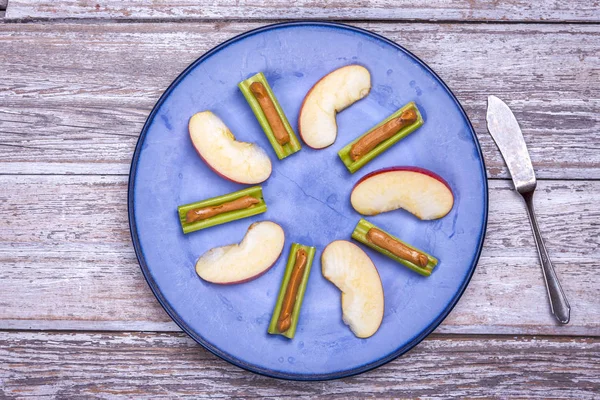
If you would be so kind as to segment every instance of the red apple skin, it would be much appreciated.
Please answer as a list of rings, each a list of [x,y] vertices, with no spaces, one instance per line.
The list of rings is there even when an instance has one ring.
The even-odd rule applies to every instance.
[[[431,177],[441,182],[447,187],[454,197],[453,191],[447,181],[437,174],[429,170],[420,167],[408,166],[397,166],[380,169],[369,173],[361,178],[353,187],[352,191],[361,183],[371,177],[387,172],[404,171],[420,173]]]
[[[319,150],[324,149],[334,144],[332,143],[331,145],[321,148],[313,147],[307,144],[302,134],[301,123],[300,124],[301,119],[300,117],[302,114],[303,110],[306,100],[309,96],[315,87],[323,80],[332,73],[344,67],[340,67],[325,75],[315,83],[307,93],[301,105],[300,110],[298,117],[298,132],[303,141],[306,146],[310,148],[315,150]],[[337,119],[336,122],[336,131],[337,129]],[[360,65],[358,64],[350,64],[353,65]],[[370,93],[371,88],[368,92]]]

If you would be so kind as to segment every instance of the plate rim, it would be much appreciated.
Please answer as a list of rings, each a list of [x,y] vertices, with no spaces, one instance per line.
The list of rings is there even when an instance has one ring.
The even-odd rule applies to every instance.
[[[381,35],[365,29],[337,22],[308,20],[306,21],[289,21],[265,25],[239,34],[223,42],[204,53],[183,70],[166,89],[154,105],[143,126],[136,145],[129,170],[127,199],[128,219],[133,247],[142,273],[158,302],[176,324],[189,336],[208,351],[225,361],[248,371],[273,378],[300,381],[323,381],[344,378],[366,372],[383,365],[401,356],[411,350],[428,336],[442,323],[459,301],[471,280],[479,262],[487,230],[489,206],[489,187],[487,177],[487,170],[481,146],[469,117],[456,96],[440,76],[418,57],[397,43]],[[209,343],[187,326],[187,324],[170,305],[163,295],[148,269],[139,240],[135,219],[134,206],[134,191],[138,162],[144,140],[157,112],[167,98],[178,85],[195,67],[214,54],[233,43],[250,36],[266,31],[290,26],[320,26],[347,30],[366,35],[386,43],[410,56],[423,68],[433,75],[450,95],[468,124],[482,165],[484,188],[483,224],[476,253],[469,272],[456,294],[432,323],[405,345],[385,356],[363,365],[347,370],[318,374],[300,374],[283,372],[261,367],[245,362]]]

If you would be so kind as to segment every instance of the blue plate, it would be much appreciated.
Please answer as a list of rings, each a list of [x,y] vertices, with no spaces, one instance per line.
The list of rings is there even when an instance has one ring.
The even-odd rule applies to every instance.
[[[128,198],[130,227],[136,253],[145,277],[162,306],[183,330],[212,353],[238,366],[273,377],[303,380],[333,379],[360,373],[385,363],[411,349],[439,325],[459,299],[472,276],[481,251],[486,226],[488,202],[485,168],[477,137],[459,102],[439,77],[419,59],[395,43],[367,31],[335,23],[303,22],[272,25],[233,38],[200,57],[177,78],[156,104],[143,129],[132,161]],[[342,321],[339,290],[322,277],[320,258],[323,248],[335,239],[348,239],[360,217],[351,207],[349,199],[351,188],[366,172],[397,165],[417,166],[432,170],[447,180],[455,195],[454,207],[448,216],[436,221],[420,221],[401,209],[369,218],[372,222],[441,259],[432,275],[426,278],[363,246],[377,267],[385,292],[385,315],[379,331],[369,339],[357,339]],[[372,74],[372,93],[338,115],[339,134],[335,143],[325,150],[313,150],[304,145],[300,152],[279,162],[236,83],[263,70],[294,128],[302,101],[311,86],[327,73],[352,62],[366,66]],[[241,141],[256,142],[270,154],[273,164],[272,176],[262,185],[269,211],[264,214],[184,235],[177,217],[176,206],[239,190],[245,186],[219,178],[197,155],[189,138],[187,124],[191,115],[207,109],[218,115]],[[212,285],[201,280],[194,271],[195,260],[208,249],[240,241],[251,223],[269,219],[283,226],[287,240],[281,257],[268,273],[249,283],[227,286]],[[425,119],[425,125],[353,175],[349,173],[336,154],[339,149],[409,101],[416,101]],[[292,241],[318,247],[309,281],[295,339],[266,334]]]

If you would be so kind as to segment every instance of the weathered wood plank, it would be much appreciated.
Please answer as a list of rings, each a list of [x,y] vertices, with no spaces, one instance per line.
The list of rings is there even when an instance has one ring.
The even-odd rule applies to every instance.
[[[0,171],[7,173],[81,173],[126,174],[137,137],[147,115],[162,92],[184,67],[210,48],[235,35],[259,26],[255,23],[202,23],[119,24],[103,23],[70,24],[48,23],[0,25],[0,68],[4,76],[0,87]],[[439,24],[361,23],[357,25],[384,35],[407,47],[434,68],[457,94],[471,118],[482,144],[490,177],[508,177],[503,161],[486,131],[485,114],[487,94],[497,94],[510,104],[521,124],[539,177],[544,178],[600,179],[600,149],[597,145],[597,133],[600,129],[600,87],[594,84],[600,75],[600,25]]]
[[[560,2],[545,0],[533,3],[514,0],[501,2],[460,0],[449,3],[443,0],[422,1],[392,0],[383,0],[356,2],[348,0],[339,0],[331,2],[317,2],[305,0],[291,2],[280,0],[217,0],[209,3],[186,0],[168,3],[145,0],[64,0],[60,2],[33,0],[11,0],[8,17],[14,19],[48,18],[52,19],[65,18],[148,19],[165,19],[169,20],[192,19],[325,19],[348,20],[374,20],[499,21],[600,21],[600,12],[596,3],[582,0],[567,2]]]
[[[600,390],[600,340],[591,338],[481,337],[446,337],[435,335],[427,339],[406,355],[372,371],[350,378],[320,383],[286,382],[252,374],[216,358],[182,334],[126,333],[68,333],[0,332],[0,394],[7,397],[62,398],[84,397],[105,398],[155,398],[163,396],[193,398],[284,398],[289,397],[318,398],[323,397],[340,399],[373,396],[380,398],[454,397],[467,398],[491,397],[548,398],[595,398]]]
[[[0,328],[23,329],[177,330],[151,293],[139,269],[130,242],[126,211],[127,178],[120,176],[0,176],[0,257],[2,289],[0,293]],[[572,320],[568,326],[557,326],[550,314],[532,236],[526,218],[524,206],[507,181],[491,181],[489,224],[484,252],[476,273],[465,295],[438,332],[453,333],[559,334],[582,335],[600,335],[600,250],[600,182],[572,181],[540,181],[536,203],[541,227],[559,275],[573,307]]]

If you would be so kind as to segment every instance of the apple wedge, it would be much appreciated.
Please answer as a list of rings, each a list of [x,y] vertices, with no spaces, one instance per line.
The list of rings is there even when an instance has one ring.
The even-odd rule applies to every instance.
[[[367,254],[355,244],[342,240],[331,242],[322,253],[322,275],[342,291],[342,315],[344,323],[348,325],[353,333],[360,338],[366,338],[372,336],[378,329],[382,322],[384,311],[384,297],[382,284],[377,269]]]
[[[311,89],[306,96],[301,107],[299,118],[299,132],[304,142],[311,148],[320,149],[327,147],[335,142],[337,134],[336,114],[367,95],[371,87],[371,80],[369,71],[365,67],[358,65],[349,65],[340,68],[330,73],[317,82]]]
[[[276,223],[268,221],[262,221],[250,225],[242,241],[238,244],[233,244],[210,249],[199,258],[196,263],[196,271],[200,278],[206,281],[218,284],[233,284],[246,282],[257,278],[270,269],[279,257],[284,246],[285,236],[283,229]]]
[[[199,155],[211,169],[221,176],[234,182],[245,184],[255,184],[263,182],[270,176],[272,169],[271,162],[265,151],[256,144],[238,141],[227,127],[216,115],[209,111],[194,114],[189,121],[189,133],[193,144]]]
[[[351,194],[351,204],[356,211],[364,215],[376,215],[380,213],[398,209],[403,209],[413,214],[421,220],[429,220],[441,218],[448,214],[453,207],[454,197],[449,185],[443,178],[428,170],[416,167],[393,167],[372,172],[363,177],[354,187]]]

